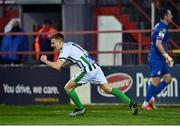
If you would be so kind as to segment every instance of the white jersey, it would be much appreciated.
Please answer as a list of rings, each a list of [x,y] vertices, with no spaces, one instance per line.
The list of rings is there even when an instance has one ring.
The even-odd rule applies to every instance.
[[[88,53],[88,52],[78,45],[72,42],[67,42],[66,44],[65,42],[62,48],[61,52],[59,56],[59,60],[63,60],[64,61],[68,60],[71,61],[79,66],[81,70],[85,71],[83,72],[88,72],[93,70],[97,68],[98,66],[94,60],[92,59]]]

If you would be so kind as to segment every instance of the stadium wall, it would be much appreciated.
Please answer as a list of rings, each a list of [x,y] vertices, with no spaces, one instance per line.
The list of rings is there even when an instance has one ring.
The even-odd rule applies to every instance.
[[[62,21],[63,31],[85,31],[92,30],[92,18],[91,5],[86,3],[86,1],[82,0],[81,0],[74,2],[71,0],[66,0],[68,1],[64,1],[64,3],[62,6]],[[68,41],[74,41],[80,45],[80,46],[85,47],[88,51],[92,49],[91,45],[91,39],[92,35],[72,35],[68,34],[70,35],[65,35],[65,40]]]
[[[0,66],[0,80],[1,78],[0,87],[0,104],[28,105],[35,104],[65,104],[70,102],[68,97],[65,92],[63,88],[65,84],[73,75],[79,71],[78,67],[73,66],[69,69],[66,69],[62,72],[55,71],[48,67],[44,65],[38,66]],[[112,86],[117,88],[139,103],[143,101],[147,91],[148,82],[150,81],[149,74],[148,66],[144,65],[135,66],[134,64],[129,66],[106,66],[102,67],[103,70],[107,79]],[[97,87],[93,85],[88,84],[83,86],[76,89],[83,103],[86,104],[97,103],[95,104],[104,103],[119,103],[119,100],[110,95],[106,94],[101,90]],[[180,104],[180,89],[178,84],[180,81],[179,70],[180,72],[180,65],[176,65],[171,69],[172,77],[172,81],[170,85],[164,90],[159,94],[157,99],[159,104]]]

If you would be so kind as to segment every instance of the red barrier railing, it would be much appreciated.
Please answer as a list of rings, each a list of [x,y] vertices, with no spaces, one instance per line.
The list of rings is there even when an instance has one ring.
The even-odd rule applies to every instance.
[[[150,43],[143,44],[141,40],[142,38],[142,33],[149,33],[152,31],[148,29],[146,30],[125,30],[107,31],[72,31],[64,31],[60,32],[63,33],[65,35],[87,35],[103,33],[134,33],[138,33],[139,35],[139,40],[137,44],[137,50],[131,50],[114,51],[100,51],[94,50],[89,52],[92,54],[109,54],[107,53],[116,54],[120,53],[123,54],[137,54],[138,56],[138,63],[141,64],[142,64],[142,55],[147,53],[149,52],[149,48],[144,48],[145,45],[150,44]],[[13,52],[7,51],[9,52],[0,52],[0,55],[5,54],[16,54],[27,55],[44,54],[55,54],[59,52],[35,52],[31,50],[29,51],[25,51]],[[40,35],[44,34],[48,34],[49,33],[45,33],[29,32],[23,32],[19,33],[0,33],[0,36],[7,34],[10,35],[29,35],[34,36],[38,34]],[[169,32],[178,33],[180,33],[180,29],[170,29]],[[174,47],[174,49],[180,49],[180,46],[179,46],[177,41],[179,41],[180,40],[176,40],[177,47]]]
[[[141,30],[137,29],[138,30],[134,29],[132,30],[116,30],[100,31],[58,31],[61,33],[65,35],[83,35],[92,34],[107,33],[149,33],[153,30],[149,29],[139,29]],[[43,33],[35,32],[10,32],[6,33],[0,32],[0,36],[7,35],[39,35],[48,34],[48,32],[41,32]],[[170,29],[167,31],[171,32],[175,32],[173,33],[180,32],[180,29]]]

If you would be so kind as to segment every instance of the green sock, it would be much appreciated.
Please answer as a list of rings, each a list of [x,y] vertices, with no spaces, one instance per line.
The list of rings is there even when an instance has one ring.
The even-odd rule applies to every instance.
[[[82,103],[81,103],[79,98],[77,94],[74,90],[72,90],[67,93],[68,95],[77,107],[79,109],[83,109],[84,107]]]
[[[112,94],[117,97],[121,100],[122,100],[127,103],[128,103],[128,106],[130,104],[131,100],[129,97],[116,88],[112,88],[111,94]]]

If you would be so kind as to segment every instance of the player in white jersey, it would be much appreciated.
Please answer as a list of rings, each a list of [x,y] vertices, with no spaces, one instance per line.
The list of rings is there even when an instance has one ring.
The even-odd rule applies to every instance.
[[[66,67],[72,64],[76,64],[80,67],[81,71],[68,81],[64,88],[68,95],[77,107],[74,111],[69,114],[71,116],[75,116],[85,114],[86,110],[84,106],[79,99],[79,98],[74,89],[83,84],[85,84],[88,82],[95,84],[105,91],[106,93],[111,94],[127,103],[129,106],[131,110],[133,115],[137,115],[138,112],[137,103],[133,102],[130,98],[120,91],[119,89],[111,87],[108,83],[103,72],[99,66],[97,64],[83,48],[76,44],[72,42],[70,42],[64,43],[64,37],[61,33],[56,33],[50,37],[52,47],[57,49],[61,51],[60,52],[59,59],[55,62],[54,62],[47,60],[47,56],[46,55],[42,55],[40,59],[43,62],[52,68],[59,70],[61,70]]]

